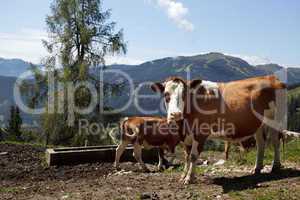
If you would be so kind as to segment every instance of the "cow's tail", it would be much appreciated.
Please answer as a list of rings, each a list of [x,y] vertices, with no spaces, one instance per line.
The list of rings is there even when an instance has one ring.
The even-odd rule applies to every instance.
[[[109,132],[109,135],[114,144],[120,144],[121,139],[122,140],[125,128],[125,124],[128,119],[126,116],[125,118],[121,119],[119,123],[118,127],[116,127],[112,128]]]
[[[123,137],[125,136],[131,139],[131,140],[136,138],[139,132],[139,128],[135,126],[136,127],[131,127],[128,123],[128,117],[125,117],[122,121],[121,119],[120,125],[121,139],[125,138]]]
[[[109,135],[111,139],[114,144],[119,144],[121,139],[121,135],[119,127],[115,127],[113,128],[109,131]]]

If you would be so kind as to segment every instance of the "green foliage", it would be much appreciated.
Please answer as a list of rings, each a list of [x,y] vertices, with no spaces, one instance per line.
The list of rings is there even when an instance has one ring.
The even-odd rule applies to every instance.
[[[32,130],[22,130],[22,141],[25,143],[42,143],[43,141],[43,139],[40,133]]]
[[[8,125],[7,130],[9,134],[9,139],[12,140],[20,140],[21,138],[22,133],[21,131],[22,119],[20,115],[20,111],[18,107],[16,106],[11,106],[10,111],[10,118],[8,122]]]
[[[0,142],[4,140],[4,134],[1,128],[0,130]]]
[[[71,83],[74,87],[78,83],[87,81],[95,87],[98,93],[100,88],[99,73],[90,73],[92,67],[97,67],[101,69],[105,69],[105,56],[109,54],[113,55],[115,54],[126,53],[126,42],[124,42],[122,30],[115,31],[116,23],[109,20],[111,15],[111,10],[103,11],[101,7],[103,2],[99,0],[53,0],[51,7],[51,13],[47,16],[46,20],[49,36],[48,40],[44,40],[43,43],[49,54],[43,61],[43,64],[47,70],[47,74],[43,72],[36,67],[32,66],[32,71],[35,78],[34,86],[30,89],[34,94],[30,99],[33,108],[43,102],[46,104],[46,111],[42,117],[42,123],[46,144],[81,145],[85,140],[89,140],[89,144],[94,143],[101,142],[101,140],[89,135],[80,135],[79,130],[78,123],[80,119],[88,119],[90,123],[94,122],[103,123],[105,117],[100,114],[100,103],[97,104],[96,108],[92,113],[85,115],[81,115],[74,113],[70,113],[70,106],[73,102],[68,102],[71,91],[66,90]],[[86,108],[90,103],[92,98],[90,92],[85,87],[79,87],[74,92],[74,106],[81,108]],[[103,102],[104,97],[98,94],[97,102]],[[50,100],[47,93],[53,93],[54,97]],[[50,82],[51,78],[55,80]],[[28,89],[28,85],[24,90]]]
[[[289,91],[288,102],[288,129],[294,131],[300,131],[300,89],[299,87]]]
[[[51,6],[51,15],[47,16],[46,21],[50,35],[49,41],[44,41],[44,45],[52,55],[53,59],[58,54],[62,61],[62,65],[65,69],[66,73],[64,77],[72,80],[77,79],[84,79],[88,72],[89,67],[105,63],[104,56],[109,53],[126,53],[126,45],[123,40],[123,34],[122,30],[114,33],[116,22],[108,22],[111,15],[111,10],[103,11],[101,10],[101,0],[55,0]]]

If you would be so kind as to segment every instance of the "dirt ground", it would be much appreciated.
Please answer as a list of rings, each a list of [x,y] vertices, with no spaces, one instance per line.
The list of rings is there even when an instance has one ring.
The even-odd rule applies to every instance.
[[[180,176],[180,167],[176,169],[170,169],[160,172],[155,172],[155,166],[149,165],[153,173],[143,173],[138,170],[138,166],[134,163],[121,163],[122,171],[115,171],[111,163],[100,163],[58,167],[47,167],[44,163],[44,149],[40,147],[36,147],[24,145],[0,144],[0,152],[9,152],[5,155],[0,155],[0,199],[36,199],[40,200],[47,199],[96,199],[195,199],[300,199],[300,166],[291,165],[277,174],[264,173],[258,176],[254,176],[250,174],[250,167],[241,166],[240,167],[227,165],[221,166],[214,165],[202,166],[197,167],[197,178],[196,183],[188,186],[181,185],[178,180]],[[264,170],[268,173],[268,167]]]

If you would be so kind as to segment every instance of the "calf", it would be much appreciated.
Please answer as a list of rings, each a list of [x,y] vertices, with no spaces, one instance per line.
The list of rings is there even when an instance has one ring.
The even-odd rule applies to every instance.
[[[142,154],[142,146],[146,149],[154,148],[155,147],[159,147],[159,160],[158,169],[161,170],[162,169],[163,155],[165,149],[174,154],[176,145],[180,142],[179,130],[176,126],[172,127],[168,124],[166,118],[156,117],[129,117],[131,118],[126,118],[120,123],[121,141],[119,145],[116,150],[115,166],[118,170],[119,166],[119,162],[120,158],[128,144],[133,144],[134,150],[134,156],[138,163],[139,162],[141,166],[144,171],[149,171],[142,159],[141,152]]]

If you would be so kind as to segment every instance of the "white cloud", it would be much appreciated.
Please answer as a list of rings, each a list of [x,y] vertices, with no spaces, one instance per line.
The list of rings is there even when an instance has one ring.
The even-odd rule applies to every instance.
[[[40,30],[30,29],[20,29],[20,31],[12,33],[4,32],[0,32],[0,57],[9,58],[20,58],[27,61],[37,63],[39,63],[42,57],[46,56],[46,51],[43,46],[41,40],[46,38],[47,35],[46,32]]]
[[[186,15],[187,15],[189,11],[188,8],[183,5],[183,3],[179,2],[176,0],[156,0],[158,5],[165,10],[166,13],[169,18],[176,23],[178,27],[183,29],[187,31],[192,31],[194,30],[194,26],[190,21],[186,19]]]
[[[29,62],[39,63],[43,57],[47,55],[47,53],[41,42],[42,39],[47,39],[47,33],[43,31],[34,29],[20,29],[20,31],[12,33],[4,32],[0,32],[0,57],[7,58],[19,58]],[[129,64],[133,65],[140,64],[144,61],[138,59],[122,56],[114,57],[108,56],[106,60],[106,64]]]
[[[282,66],[289,68],[300,68],[300,64],[283,64]]]

